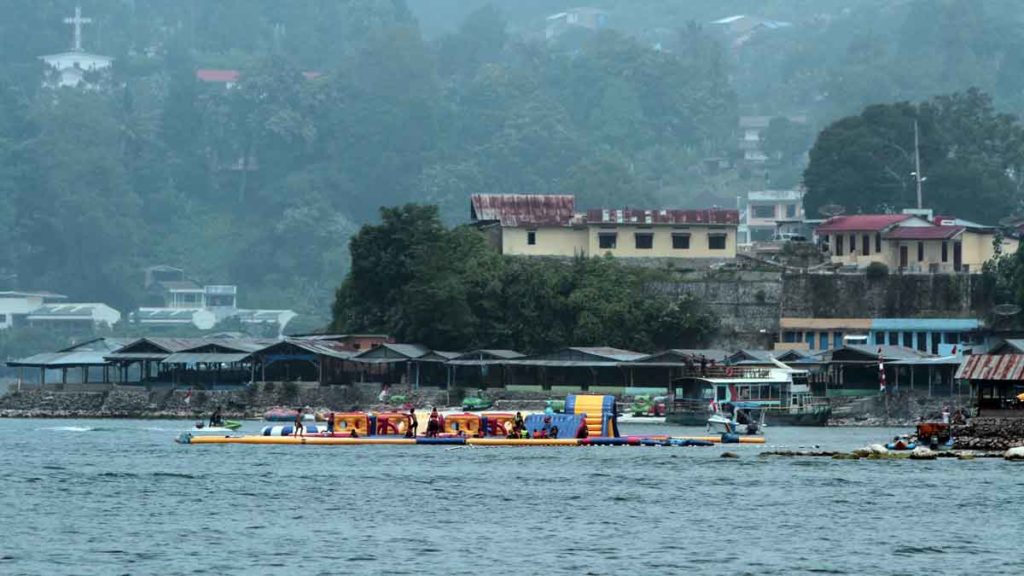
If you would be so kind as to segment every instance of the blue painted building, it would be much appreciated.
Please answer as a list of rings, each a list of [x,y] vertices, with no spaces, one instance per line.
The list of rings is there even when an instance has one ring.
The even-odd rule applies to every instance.
[[[892,318],[888,319],[876,319],[871,322],[871,343],[875,345],[885,345],[900,346],[934,354],[940,354],[940,345],[970,345],[983,343],[982,328],[981,323],[976,319],[950,318]]]

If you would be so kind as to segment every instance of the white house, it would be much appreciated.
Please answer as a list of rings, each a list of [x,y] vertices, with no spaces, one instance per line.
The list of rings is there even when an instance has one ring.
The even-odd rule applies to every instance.
[[[32,292],[4,291],[0,294],[0,330],[9,328],[33,311],[41,307],[44,303],[64,300],[67,296],[46,292]]]

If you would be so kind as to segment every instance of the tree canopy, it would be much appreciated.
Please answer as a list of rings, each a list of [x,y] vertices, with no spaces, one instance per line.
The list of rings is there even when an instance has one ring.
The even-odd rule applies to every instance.
[[[990,96],[973,89],[966,92],[936,97],[919,104],[905,102],[869,106],[861,114],[837,120],[820,133],[810,153],[810,162],[804,174],[806,208],[810,214],[827,204],[840,204],[849,213],[890,211],[916,206],[916,191],[914,131],[918,126],[921,170],[923,177],[923,204],[937,212],[993,224],[1019,206],[1024,164],[1024,128],[1015,116],[995,112]]]
[[[693,298],[669,296],[660,286],[669,279],[666,272],[623,265],[610,258],[575,259],[505,258],[488,246],[482,233],[469,227],[444,228],[436,206],[410,204],[381,210],[381,223],[364,225],[351,241],[352,268],[336,295],[334,307],[334,329],[347,332],[373,331],[391,334],[401,341],[420,342],[436,349],[510,348],[526,352],[545,351],[567,345],[607,345],[640,350],[702,346],[717,332],[717,318]]]

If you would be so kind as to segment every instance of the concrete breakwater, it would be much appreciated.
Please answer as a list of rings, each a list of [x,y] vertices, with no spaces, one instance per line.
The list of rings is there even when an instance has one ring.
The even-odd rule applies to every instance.
[[[319,386],[288,383],[259,383],[236,391],[216,391],[196,390],[190,396],[184,389],[153,388],[134,386],[91,385],[91,390],[63,390],[26,388],[20,391],[14,390],[0,397],[0,417],[77,418],[167,418],[188,419],[208,416],[218,405],[226,418],[260,418],[272,407],[309,407],[315,411],[396,410],[407,401],[420,408],[435,406],[442,408],[459,406],[466,391],[392,386],[389,391],[392,400],[399,396],[405,399],[386,403],[379,401],[380,384],[372,383],[343,386]],[[539,411],[545,407],[547,398],[565,398],[546,392],[520,392],[489,389],[485,394],[494,401],[494,411],[505,411],[521,409]]]
[[[310,407],[316,410],[343,410],[360,409],[376,403],[379,385],[364,387],[306,387],[276,383],[265,383],[234,391],[213,391],[197,390],[189,394],[186,390],[154,389],[148,390],[142,387],[115,386],[103,391],[59,391],[32,389],[10,392],[0,398],[0,417],[87,418],[192,418],[206,416],[219,405],[227,418],[257,418],[273,406]],[[426,392],[393,389],[392,393],[404,395],[419,406],[445,400],[434,391]]]

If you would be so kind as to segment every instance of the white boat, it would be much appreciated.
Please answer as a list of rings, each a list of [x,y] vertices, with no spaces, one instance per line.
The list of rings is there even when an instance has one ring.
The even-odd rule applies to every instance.
[[[240,422],[228,420],[223,423],[226,425],[218,426],[209,426],[202,422],[198,422],[190,429],[186,432],[194,436],[226,436],[236,432],[241,426]]]
[[[720,412],[713,413],[707,420],[707,427],[710,432],[748,435],[763,434],[765,426],[764,419],[764,411],[755,406],[736,405],[735,414],[739,415],[741,422],[727,414]]]

